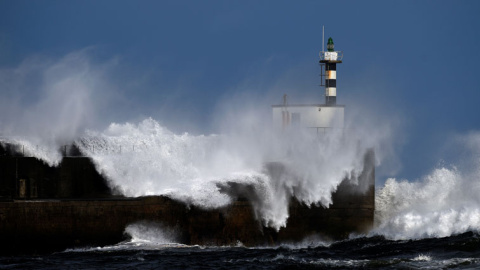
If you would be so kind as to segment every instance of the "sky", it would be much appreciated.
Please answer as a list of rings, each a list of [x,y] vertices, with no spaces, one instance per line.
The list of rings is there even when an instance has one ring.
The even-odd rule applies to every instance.
[[[480,129],[480,80],[478,64],[480,60],[480,1],[213,1],[136,1],[108,0],[96,1],[46,0],[40,1],[0,0],[0,94],[3,98],[4,115],[14,119],[23,108],[35,103],[52,81],[67,74],[86,74],[93,99],[85,99],[85,103],[65,103],[65,109],[75,108],[97,120],[83,124],[87,127],[115,122],[137,121],[151,116],[176,132],[214,133],[217,108],[231,103],[254,99],[265,100],[265,109],[270,110],[270,105],[280,103],[283,93],[287,94],[292,102],[322,103],[324,90],[320,86],[318,54],[322,47],[322,26],[325,26],[325,38],[333,37],[336,49],[344,52],[343,63],[337,67],[337,103],[346,105],[346,118],[350,108],[367,108],[371,112],[398,124],[395,139],[398,166],[391,176],[413,180],[420,177],[442,162],[455,162],[449,142],[458,135],[476,132]],[[48,107],[64,101],[60,98],[45,101],[41,106]],[[82,96],[72,90],[76,100],[82,100]]]

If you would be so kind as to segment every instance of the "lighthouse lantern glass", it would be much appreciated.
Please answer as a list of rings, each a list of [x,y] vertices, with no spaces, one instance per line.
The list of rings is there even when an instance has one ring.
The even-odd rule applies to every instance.
[[[336,61],[338,58],[338,53],[336,52],[325,52],[324,56],[324,60],[332,61]]]

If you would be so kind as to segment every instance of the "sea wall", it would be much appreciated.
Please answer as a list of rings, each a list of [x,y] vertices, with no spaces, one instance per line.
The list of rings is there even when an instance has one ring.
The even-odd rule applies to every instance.
[[[277,231],[262,226],[260,222],[254,218],[253,209],[248,201],[238,200],[228,207],[214,210],[205,210],[183,204],[162,196],[131,199],[99,200],[45,200],[37,201],[27,200],[7,202],[0,202],[0,240],[2,244],[0,251],[4,253],[15,252],[44,252],[74,247],[101,246],[120,242],[125,239],[124,230],[130,224],[141,222],[156,223],[175,232],[179,243],[205,245],[234,245],[240,242],[247,246],[272,245],[288,242],[296,242],[310,236],[317,236],[329,239],[341,239],[353,232],[361,233],[370,227],[372,222],[371,205],[338,207],[334,205],[328,209],[317,207],[307,207],[296,202],[290,206],[290,216],[287,222],[287,227]]]
[[[277,231],[263,226],[256,218],[250,201],[240,194],[236,194],[238,199],[228,207],[217,209],[203,209],[162,196],[127,198],[112,195],[104,179],[96,171],[90,159],[86,157],[65,157],[58,167],[53,168],[34,158],[9,155],[0,156],[0,242],[9,244],[1,244],[0,253],[44,252],[72,247],[97,246],[117,243],[125,239],[124,230],[130,224],[141,222],[149,222],[172,230],[176,233],[178,242],[186,244],[213,245],[226,245],[235,244],[239,241],[248,246],[261,245],[273,245],[285,242],[296,242],[313,235],[333,239],[345,238],[351,233],[365,233],[373,224],[374,206],[374,155],[372,150],[365,157],[365,167],[357,186],[344,181],[333,195],[333,204],[328,208],[304,205],[293,199],[290,204],[287,227]],[[281,171],[281,165],[276,164],[272,170]]]

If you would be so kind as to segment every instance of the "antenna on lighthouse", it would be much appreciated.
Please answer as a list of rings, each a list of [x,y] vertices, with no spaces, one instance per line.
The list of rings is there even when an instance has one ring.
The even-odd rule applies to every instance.
[[[322,53],[324,50],[324,24],[322,27]]]

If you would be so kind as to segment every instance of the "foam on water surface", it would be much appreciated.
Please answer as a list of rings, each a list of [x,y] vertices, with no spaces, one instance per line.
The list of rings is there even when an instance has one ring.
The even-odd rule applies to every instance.
[[[377,192],[376,199],[376,211],[375,215],[377,226],[371,234],[381,234],[393,239],[415,239],[429,237],[444,237],[465,232],[471,230],[480,230],[480,187],[478,183],[480,175],[466,175],[453,168],[437,168],[418,182],[398,181],[392,178],[387,180],[384,187]]]

